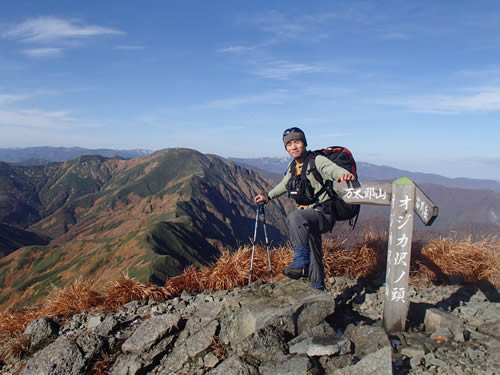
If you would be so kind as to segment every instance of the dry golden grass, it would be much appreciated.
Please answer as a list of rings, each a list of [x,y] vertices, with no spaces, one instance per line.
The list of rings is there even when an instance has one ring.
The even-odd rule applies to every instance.
[[[55,291],[41,310],[45,316],[61,316],[63,317],[70,316],[93,307],[102,305],[104,301],[103,296],[96,291],[97,287],[96,281],[91,279],[87,280],[81,278],[77,278],[71,283],[62,288]]]
[[[24,335],[21,331],[17,331],[9,335],[5,333],[0,334],[0,342],[2,343],[0,347],[0,358],[4,363],[11,364],[18,360],[21,356],[21,355],[29,350],[30,341],[28,336]]]
[[[246,246],[235,251],[223,250],[218,260],[208,266],[200,268],[189,266],[181,274],[166,281],[164,287],[142,284],[137,281],[127,278],[111,282],[103,293],[98,293],[96,281],[77,279],[63,288],[54,291],[43,306],[15,311],[0,311],[0,340],[3,344],[0,353],[0,361],[7,362],[19,357],[28,350],[29,339],[22,333],[30,321],[43,316],[48,317],[58,316],[64,320],[84,310],[105,311],[114,311],[130,301],[154,299],[160,301],[180,295],[184,291],[196,293],[206,290],[216,290],[231,289],[248,283],[251,258],[251,246]],[[432,241],[422,247],[415,246],[411,264],[412,278],[411,282],[424,279],[440,281],[447,281],[450,276],[462,276],[467,283],[486,279],[498,289],[500,285],[500,240],[496,237],[487,237],[479,241],[444,238]],[[326,276],[367,277],[385,271],[387,247],[387,239],[381,238],[373,234],[367,234],[358,248],[345,248],[343,244],[328,240],[324,241],[324,263]],[[290,245],[272,248],[270,252],[274,282],[283,278],[282,271],[293,259],[293,251]],[[252,280],[270,280],[267,251],[262,246],[255,246]],[[101,365],[105,367],[109,359],[103,358],[102,364],[96,366],[95,373],[99,373]],[[224,348],[217,348],[222,352]]]
[[[129,302],[135,300],[144,300],[153,299],[158,301],[167,299],[172,296],[170,295],[165,288],[154,286],[147,286],[135,280],[127,278],[119,280],[112,281],[102,297],[104,302],[100,306],[100,311],[111,311],[119,309],[120,307]]]
[[[450,238],[443,238],[431,241],[423,247],[421,254],[416,261],[418,267],[415,271],[416,277],[424,277],[431,280],[445,281],[452,276],[456,276],[463,277],[465,282],[476,282],[482,280],[487,280],[497,288],[500,288],[500,240],[496,237],[488,236],[479,241],[472,241],[470,237],[463,240],[458,240]]]

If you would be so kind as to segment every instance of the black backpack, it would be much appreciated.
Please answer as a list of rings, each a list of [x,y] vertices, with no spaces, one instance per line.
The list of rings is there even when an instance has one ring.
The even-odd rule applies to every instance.
[[[296,176],[296,164],[295,160],[291,163],[290,168],[292,176],[287,185],[288,191],[288,196],[294,198],[298,204],[308,205],[314,203],[319,196],[326,191],[331,199],[322,204],[322,208],[325,212],[334,216],[337,221],[349,220],[349,223],[354,230],[360,211],[360,205],[349,204],[344,202],[333,189],[333,181],[329,180],[323,181],[322,177],[315,166],[315,158],[319,155],[323,155],[336,164],[350,172],[358,179],[357,172],[356,163],[351,152],[347,148],[339,146],[333,146],[322,149],[313,151],[309,151],[304,160],[304,164],[302,170],[307,172]],[[306,177],[307,173],[312,173],[316,180],[322,185],[322,189],[318,193],[314,194],[311,186]]]

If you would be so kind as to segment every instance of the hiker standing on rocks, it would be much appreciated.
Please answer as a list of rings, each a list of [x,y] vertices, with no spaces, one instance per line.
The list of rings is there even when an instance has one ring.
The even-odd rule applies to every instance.
[[[283,142],[286,150],[294,160],[290,164],[284,177],[277,185],[266,194],[260,194],[254,197],[255,204],[265,203],[286,193],[297,201],[297,208],[287,215],[287,221],[290,235],[290,239],[294,249],[294,257],[292,263],[282,271],[285,276],[295,279],[303,277],[308,277],[313,287],[320,290],[325,290],[324,282],[325,276],[324,272],[321,235],[330,231],[335,224],[335,219],[330,212],[329,197],[322,184],[318,182],[310,171],[312,166],[308,165],[312,153],[306,149],[307,143],[304,132],[300,128],[292,127],[283,132]],[[317,155],[312,162],[324,181],[353,181],[357,178],[350,172],[334,163],[325,156]],[[301,173],[307,170],[306,179],[300,178]],[[302,169],[305,162],[307,169]]]

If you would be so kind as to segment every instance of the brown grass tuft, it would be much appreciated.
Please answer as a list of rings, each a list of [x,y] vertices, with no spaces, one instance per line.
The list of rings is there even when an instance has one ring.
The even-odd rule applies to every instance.
[[[71,283],[61,289],[55,290],[41,311],[46,316],[70,316],[93,307],[102,305],[104,300],[101,294],[96,291],[97,287],[96,281],[91,279],[87,280],[81,278],[77,278]]]
[[[24,334],[20,331],[16,331],[9,334],[4,333],[0,334],[0,342],[2,343],[0,347],[0,360],[7,364],[11,364],[17,362],[29,349],[30,341],[29,337]]]
[[[488,236],[479,241],[473,242],[470,237],[460,241],[450,238],[442,238],[432,241],[424,246],[422,250],[421,255],[417,261],[418,267],[416,271],[416,276],[446,282],[450,276],[456,276],[463,277],[465,282],[476,282],[482,280],[487,280],[498,288],[500,287],[500,240],[496,237]]]
[[[156,286],[148,286],[129,278],[113,281],[112,280],[103,297],[103,305],[107,307],[110,311],[118,309],[125,304],[131,301],[138,300],[146,300],[151,298],[159,301],[171,297],[171,294],[164,288]]]
[[[327,277],[336,276],[347,276],[352,277],[369,276],[384,270],[386,258],[387,243],[372,234],[368,234],[365,239],[358,249],[344,248],[343,244],[337,243],[331,240],[324,241],[324,259],[325,273]]]

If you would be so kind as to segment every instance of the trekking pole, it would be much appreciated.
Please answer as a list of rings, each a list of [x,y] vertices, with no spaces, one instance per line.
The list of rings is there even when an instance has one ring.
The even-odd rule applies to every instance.
[[[253,270],[253,266],[255,250],[255,246],[257,233],[258,221],[259,216],[262,216],[263,220],[264,233],[265,235],[266,248],[268,259],[269,268],[270,276],[271,283],[273,283],[273,278],[271,260],[270,254],[269,243],[267,234],[266,221],[265,214],[264,203],[259,203],[256,212],[256,219],[255,223],[253,243],[251,257],[251,261],[249,277],[249,285],[250,285],[252,277]]]
[[[265,237],[266,248],[268,260],[270,279],[271,283],[273,283],[273,277],[271,261],[268,236],[267,234],[266,221],[264,206],[263,203],[260,207],[259,205],[260,212],[263,219],[263,225]]]

